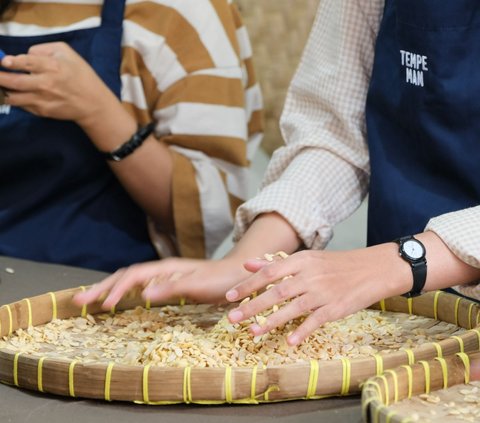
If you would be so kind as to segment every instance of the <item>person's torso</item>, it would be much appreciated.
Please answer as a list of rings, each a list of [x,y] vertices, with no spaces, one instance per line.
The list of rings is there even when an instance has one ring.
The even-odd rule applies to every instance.
[[[0,254],[81,266],[111,271],[138,261],[153,259],[156,255],[149,240],[144,213],[130,198],[86,135],[76,124],[72,122],[41,118],[19,108],[6,106],[0,112],[0,183]],[[0,36],[0,47],[9,54],[25,54],[30,46],[41,43],[57,41],[65,41],[86,60],[114,93],[119,97],[121,88],[120,73],[121,39],[124,2],[117,0],[106,0],[103,7],[100,26],[34,36]]]
[[[386,0],[384,15],[377,40],[374,65],[367,101],[367,125],[371,170],[369,206],[368,241],[369,245],[390,241],[401,236],[421,232],[430,218],[438,215],[476,205],[480,199],[480,74],[477,70],[480,54],[480,3],[476,0]]]

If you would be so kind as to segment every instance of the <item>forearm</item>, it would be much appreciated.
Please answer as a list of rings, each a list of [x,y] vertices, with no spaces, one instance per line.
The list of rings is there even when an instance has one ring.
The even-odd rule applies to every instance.
[[[425,245],[426,250],[427,268],[427,276],[424,289],[427,291],[442,289],[456,285],[460,285],[480,279],[480,270],[467,264],[458,258],[447,246],[438,235],[431,231],[427,231],[415,236]],[[393,265],[391,269],[392,278],[389,283],[385,296],[399,295],[409,291],[412,287],[413,280],[410,265],[398,256],[398,247],[395,243],[382,244],[382,252],[391,255],[397,255],[398,260]],[[378,258],[381,260],[382,256]]]
[[[300,246],[301,242],[293,227],[280,215],[274,212],[261,214],[257,217],[244,235],[226,257],[233,260],[240,261],[256,257],[260,257],[267,253],[274,253],[278,251],[284,251],[289,254],[297,250]]]
[[[109,166],[126,190],[142,209],[155,220],[161,222],[168,228],[172,227],[172,214],[171,185],[173,166],[172,158],[167,146],[150,135],[138,149],[121,161],[117,162],[109,162]],[[78,122],[99,151],[113,151],[130,138],[137,130],[137,124],[133,117],[126,111],[113,94],[103,100],[102,114],[91,115],[88,119]]]

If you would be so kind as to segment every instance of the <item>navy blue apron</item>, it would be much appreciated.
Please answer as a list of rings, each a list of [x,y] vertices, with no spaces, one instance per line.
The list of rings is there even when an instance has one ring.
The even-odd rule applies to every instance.
[[[79,266],[108,271],[140,261],[153,259],[157,256],[150,242],[144,213],[129,197],[89,139],[79,126],[72,122],[41,118],[19,108],[7,110],[3,107],[0,111],[0,255],[4,255]],[[65,41],[86,60],[114,93],[119,97],[121,88],[120,73],[122,25],[125,5],[123,0],[105,0],[102,12],[102,22],[100,27],[42,36],[24,37],[0,36],[0,46],[6,53],[15,55],[27,52],[30,46],[46,42]]]
[[[376,44],[374,66],[367,101],[366,117],[371,166],[371,175],[368,220],[368,245],[387,242],[399,237],[422,232],[430,217],[480,204],[480,0],[386,0],[384,14]]]

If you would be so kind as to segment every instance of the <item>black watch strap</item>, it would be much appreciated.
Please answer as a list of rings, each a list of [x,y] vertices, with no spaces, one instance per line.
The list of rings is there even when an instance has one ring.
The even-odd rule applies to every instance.
[[[425,247],[419,240],[412,236],[407,236],[395,240],[396,243],[399,244],[399,252],[401,257],[410,264],[412,271],[413,278],[413,282],[412,289],[408,292],[402,295],[405,297],[409,298],[417,296],[421,294],[423,289],[425,285],[427,273],[427,263],[425,255]],[[410,258],[408,255],[403,253],[403,244],[408,241],[413,241],[419,244],[423,250],[424,253],[422,257],[415,259]]]
[[[411,263],[413,278],[413,284],[412,289],[408,292],[403,295],[408,298],[417,296],[421,294],[424,287],[426,281],[427,271],[427,265],[426,260],[417,262]]]

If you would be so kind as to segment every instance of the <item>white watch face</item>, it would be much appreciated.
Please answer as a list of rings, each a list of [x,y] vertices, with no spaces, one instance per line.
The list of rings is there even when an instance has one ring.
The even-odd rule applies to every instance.
[[[424,252],[422,247],[419,243],[414,240],[409,240],[404,243],[403,244],[402,248],[405,254],[406,254],[411,258],[415,260],[419,259],[423,256]]]

